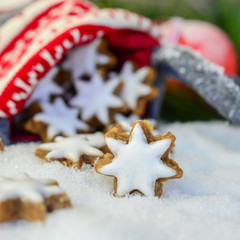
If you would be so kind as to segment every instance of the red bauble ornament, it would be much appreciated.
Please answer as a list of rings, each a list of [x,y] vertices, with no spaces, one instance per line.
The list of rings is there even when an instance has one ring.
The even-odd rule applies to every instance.
[[[236,50],[232,42],[226,33],[218,27],[210,23],[202,21],[196,20],[186,20],[179,18],[171,18],[161,24],[163,29],[163,35],[167,42],[177,43],[181,45],[187,46],[199,52],[203,56],[210,61],[218,65],[223,67],[225,69],[225,73],[233,76],[237,75],[238,71],[238,60]]]

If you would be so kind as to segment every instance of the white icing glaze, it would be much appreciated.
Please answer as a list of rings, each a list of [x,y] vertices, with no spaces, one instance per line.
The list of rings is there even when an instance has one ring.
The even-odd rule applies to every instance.
[[[110,60],[108,56],[100,53],[98,51],[99,44],[101,43],[101,39],[97,39],[92,42],[91,43],[84,46],[75,48],[68,53],[67,56],[66,60],[63,62],[62,67],[67,70],[71,71],[73,79],[80,77],[85,74],[90,75],[91,75],[95,72],[97,65],[104,65],[109,64]]]
[[[101,156],[104,154],[97,148],[100,148],[106,145],[106,143],[104,138],[104,134],[100,132],[97,132],[93,134],[79,134],[72,137],[65,138],[60,136],[55,138],[55,142],[49,143],[45,143],[40,145],[39,148],[42,149],[50,151],[46,156],[47,161],[52,159],[50,158],[65,158],[70,160],[74,162],[78,162],[80,157],[83,155],[97,156]]]
[[[35,202],[39,202],[44,201],[44,198],[57,194],[62,194],[63,190],[58,186],[54,185],[49,185],[56,181],[52,180],[46,179],[41,180],[37,180],[32,178],[26,174],[22,173],[14,177],[15,178],[0,177],[0,201],[3,201],[14,198],[19,198],[22,200]]]
[[[129,139],[129,143],[127,145],[125,142],[111,138],[105,138],[108,146],[114,155],[112,162],[104,166],[97,171],[105,175],[115,176],[117,179],[117,190],[116,194],[119,196],[123,196],[127,194],[133,190],[137,190],[141,191],[144,195],[149,196],[154,196],[154,189],[155,183],[158,178],[162,178],[174,176],[177,173],[173,169],[164,164],[161,158],[166,151],[169,147],[171,143],[171,139],[166,139],[148,144],[146,137],[143,130],[140,125],[141,124],[136,124]]]
[[[132,63],[130,62],[126,62],[123,66],[119,75],[119,78],[123,81],[124,85],[121,93],[121,97],[125,100],[129,108],[132,110],[136,108],[139,98],[145,96],[149,95],[151,92],[151,87],[144,83],[144,81],[147,76],[149,72],[149,67],[142,67],[135,71]]]
[[[47,102],[50,100],[50,96],[54,94],[63,94],[63,89],[53,82],[53,80],[57,73],[59,69],[58,67],[54,67],[39,81],[35,88],[33,93],[26,103],[25,102],[25,106],[29,106],[31,103],[36,102]]]
[[[83,80],[75,81],[75,86],[77,91],[77,95],[70,100],[70,105],[77,107],[81,110],[81,116],[84,121],[88,120],[95,116],[100,122],[106,125],[109,123],[109,108],[118,108],[123,106],[123,100],[114,94],[115,89],[119,86],[119,79],[111,79],[107,81],[104,81],[101,75],[97,72],[95,72],[90,81],[88,82]]]
[[[126,132],[130,132],[131,128],[131,125],[135,123],[138,120],[140,120],[140,117],[138,115],[132,114],[128,116],[126,116],[122,114],[119,113],[114,116],[116,122],[120,124]],[[157,121],[154,119],[144,119],[147,120],[152,124],[154,128],[157,128]],[[153,134],[157,133],[154,130]]]
[[[130,132],[131,128],[131,125],[138,120],[140,120],[140,117],[138,115],[132,114],[129,116],[128,117],[121,114],[116,114],[114,117],[116,122],[119,123],[126,132]]]
[[[78,110],[73,108],[68,107],[61,98],[57,98],[53,103],[42,102],[41,104],[42,112],[38,113],[34,116],[34,120],[43,122],[47,124],[48,125],[47,129],[47,133],[48,137],[52,138],[58,134],[62,134],[66,136],[74,136],[77,132],[79,130],[88,130],[88,125],[82,121],[78,119]]]

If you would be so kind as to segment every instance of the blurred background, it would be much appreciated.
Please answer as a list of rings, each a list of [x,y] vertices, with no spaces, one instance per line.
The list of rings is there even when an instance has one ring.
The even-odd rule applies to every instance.
[[[174,16],[181,17],[185,19],[196,19],[209,22],[219,27],[228,35],[236,50],[237,55],[240,56],[240,0],[164,0],[117,0],[93,0],[97,5],[104,8],[109,7],[123,8],[138,13],[155,20],[164,20]],[[220,115],[200,97],[186,87],[185,87],[172,77],[168,77],[168,81],[166,94],[164,98],[161,113],[161,119],[168,121],[176,121],[176,119],[180,121],[203,120],[222,119]]]
[[[121,8],[138,13],[151,19],[161,21],[166,20],[172,17],[180,17],[186,19],[192,19],[204,21],[214,24],[223,30],[228,36],[232,42],[235,48],[234,53],[240,56],[240,0],[158,0],[93,0],[100,8]],[[168,121],[175,121],[204,120],[221,119],[221,116],[213,109],[200,97],[194,92],[179,82],[176,78],[169,76],[167,79],[167,87],[161,111],[161,119]],[[10,12],[13,16],[19,9],[14,10],[14,8],[28,4],[35,0],[0,0],[0,24],[4,22],[10,15]],[[236,69],[232,71],[239,75],[239,66],[231,66],[231,62],[237,62],[236,59],[232,61],[232,57],[228,55],[224,58],[225,64],[229,64],[228,68]],[[217,51],[216,56],[221,52],[221,43],[217,40],[213,40],[213,45],[210,44],[209,53],[214,47]],[[204,36],[206,40],[210,36]]]
[[[152,19],[166,19],[170,17],[177,16],[182,17],[186,19],[198,19],[210,22],[218,26],[224,30],[228,34],[232,40],[238,52],[238,55],[240,55],[240,0],[174,0],[108,0],[92,0],[100,7],[110,7],[123,8],[132,11],[136,12]]]

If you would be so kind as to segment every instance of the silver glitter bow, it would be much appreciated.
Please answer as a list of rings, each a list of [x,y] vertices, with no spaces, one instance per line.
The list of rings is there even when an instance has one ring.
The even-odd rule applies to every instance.
[[[152,57],[152,65],[157,68],[160,73],[163,65],[167,66],[180,77],[180,80],[193,89],[201,96],[223,116],[239,126],[240,124],[240,87],[236,80],[224,74],[223,68],[219,67],[203,58],[201,55],[188,48],[180,46],[164,45],[160,48],[156,49]]]

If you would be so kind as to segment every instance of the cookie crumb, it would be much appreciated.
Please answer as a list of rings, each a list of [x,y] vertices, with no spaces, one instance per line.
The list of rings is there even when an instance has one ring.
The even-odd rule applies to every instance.
[[[1,137],[0,140],[0,151],[4,151],[4,147]]]

